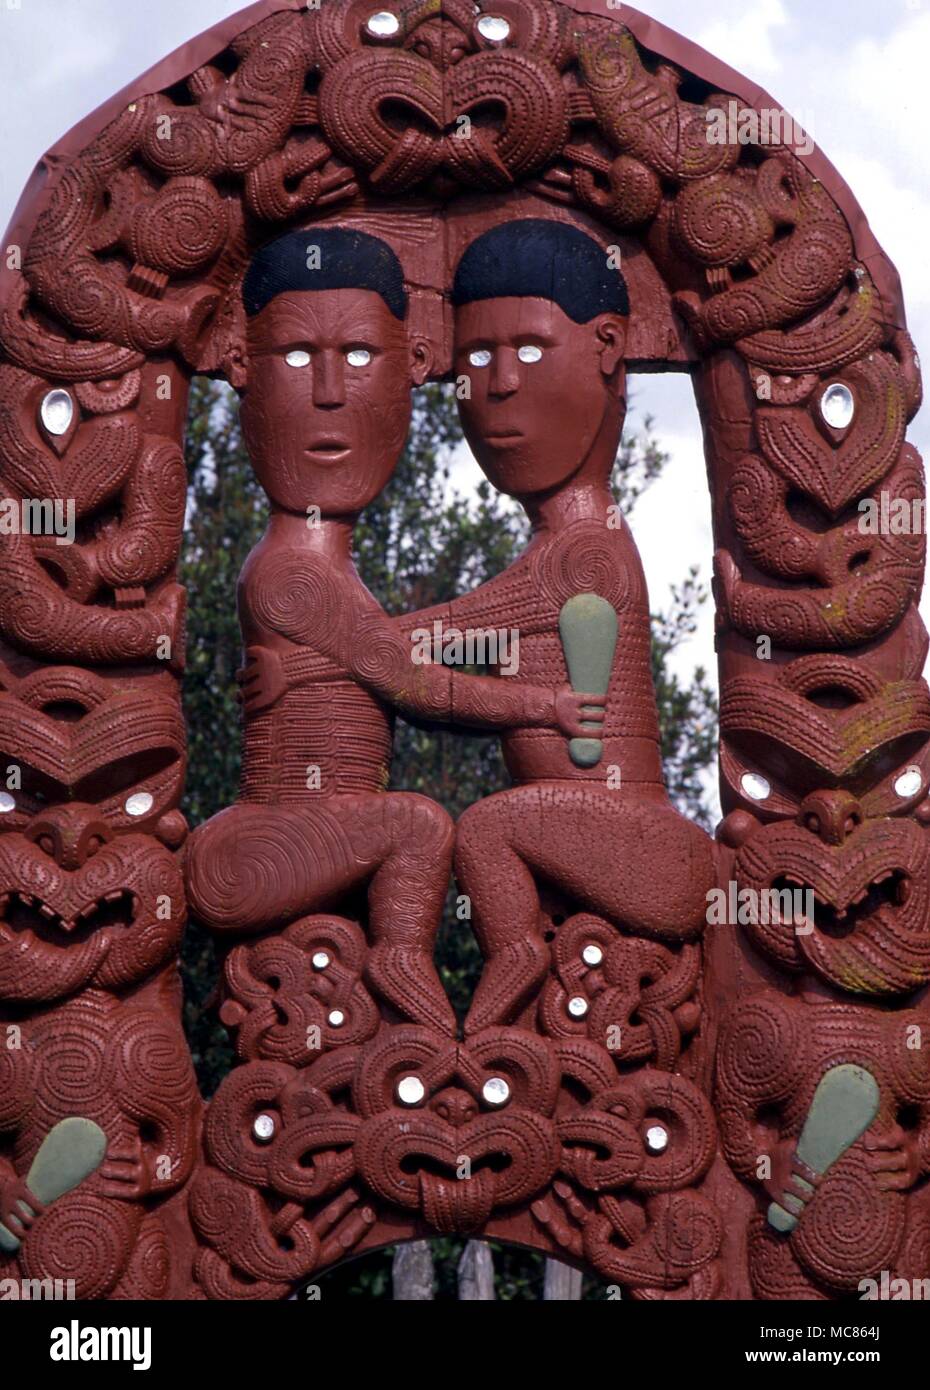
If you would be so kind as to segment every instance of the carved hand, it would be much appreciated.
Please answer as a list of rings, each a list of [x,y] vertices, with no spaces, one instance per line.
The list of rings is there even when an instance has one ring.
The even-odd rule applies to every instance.
[[[785,1194],[790,1194],[806,1204],[810,1199],[821,1178],[796,1155],[796,1139],[787,1139],[777,1143],[769,1150],[773,1169],[770,1178],[762,1182],[763,1188],[772,1199],[780,1205],[784,1204]]]
[[[36,1217],[43,1212],[44,1206],[31,1192],[24,1180],[17,1178],[0,1179],[0,1222],[15,1239],[21,1241],[33,1224]],[[31,1209],[27,1214],[19,1203],[23,1203]]]
[[[555,712],[558,728],[568,738],[596,737],[605,718],[606,696],[576,692],[567,684],[556,693]]]
[[[920,1162],[916,1136],[905,1131],[900,1125],[895,1125],[880,1134],[866,1133],[863,1140],[867,1153],[868,1168],[877,1175],[877,1186],[884,1191],[907,1191],[913,1186],[919,1176]]]
[[[275,704],[287,689],[287,683],[281,658],[276,652],[259,645],[247,647],[245,654],[247,665],[235,675],[240,687],[240,696],[247,714],[253,715]]]
[[[140,1138],[136,1133],[123,1149],[111,1148],[100,1170],[104,1183],[105,1195],[127,1201],[137,1200],[147,1195],[152,1189],[152,1175],[148,1167]]]

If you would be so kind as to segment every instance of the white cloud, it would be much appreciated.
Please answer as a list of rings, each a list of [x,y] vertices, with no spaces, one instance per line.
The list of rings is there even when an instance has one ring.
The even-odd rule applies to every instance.
[[[770,75],[782,71],[783,63],[779,49],[777,32],[789,24],[789,16],[781,0],[756,0],[751,4],[740,4],[736,12],[716,19],[697,33],[696,41],[709,52],[752,79],[758,74]]]
[[[844,93],[844,103],[858,107],[860,123],[872,133],[871,147],[902,161],[918,185],[930,183],[930,147],[924,137],[927,127],[926,109],[927,56],[930,51],[930,9],[920,12],[905,10],[902,23],[883,39],[866,38],[858,41],[832,74],[833,83]],[[885,143],[890,138],[895,148],[889,152]]]
[[[89,31],[81,21],[80,9],[73,8],[62,21],[56,31],[54,43],[49,43],[48,34],[34,33],[32,54],[26,69],[26,90],[37,94],[52,94],[52,101],[58,101],[63,87],[68,86],[73,89],[84,84],[102,69],[106,69],[115,59],[119,46],[116,31]]]

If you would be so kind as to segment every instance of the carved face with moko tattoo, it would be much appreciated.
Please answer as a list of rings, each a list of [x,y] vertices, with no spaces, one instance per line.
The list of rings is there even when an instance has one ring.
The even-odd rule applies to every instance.
[[[387,244],[360,231],[325,228],[288,234],[256,253],[242,287],[247,319],[248,371],[240,420],[253,467],[273,506],[306,515],[308,507],[318,507],[321,515],[354,516],[379,495],[393,473],[406,440],[411,410],[410,387],[423,385],[431,366],[431,352],[425,340],[410,337],[405,322],[407,299],[401,267]]]
[[[625,350],[629,300],[623,274],[611,264],[609,254],[578,228],[552,221],[530,219],[500,225],[477,239],[463,255],[454,280],[456,373],[470,381],[470,393],[460,401],[463,429],[480,466],[497,489],[524,500],[535,499],[570,481],[606,487],[617,452],[625,414]]]

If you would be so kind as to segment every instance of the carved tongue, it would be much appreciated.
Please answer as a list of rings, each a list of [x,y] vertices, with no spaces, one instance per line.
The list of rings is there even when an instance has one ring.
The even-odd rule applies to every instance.
[[[483,1169],[467,1179],[447,1178],[425,1173],[420,1173],[420,1189],[424,1215],[431,1226],[444,1233],[467,1233],[485,1226],[493,1206],[496,1182],[491,1169]]]

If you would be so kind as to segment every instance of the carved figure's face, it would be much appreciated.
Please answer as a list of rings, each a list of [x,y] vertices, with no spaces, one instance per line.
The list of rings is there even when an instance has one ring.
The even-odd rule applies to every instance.
[[[923,681],[887,681],[843,656],[802,657],[760,679],[743,676],[725,682],[721,702],[721,764],[726,788],[743,805],[730,821],[739,849],[732,874],[740,886],[767,897],[755,899],[765,920],[739,922],[756,945],[784,969],[812,973],[843,993],[891,997],[907,994],[930,981],[930,842],[926,827],[930,814],[930,693]],[[746,814],[755,802],[756,817]]]
[[[464,431],[479,464],[497,490],[524,498],[558,487],[573,476],[589,454],[611,408],[617,410],[618,376],[625,346],[625,320],[616,314],[603,314],[585,324],[577,324],[555,303],[546,299],[514,297],[479,301],[457,309],[455,327],[455,375],[470,379],[470,396],[459,403]],[[622,425],[622,411],[617,413],[617,435]]]
[[[495,1207],[514,1205],[546,1187],[558,1168],[560,1147],[553,1115],[558,1095],[559,1072],[554,1053],[540,1040],[519,1029],[491,1028],[460,1044],[424,1028],[411,1025],[391,1030],[391,1036],[368,1045],[353,1079],[353,1102],[362,1119],[353,1152],[362,1179],[389,1204],[422,1212],[431,1226],[440,1231],[466,1233],[484,1226]],[[462,1155],[469,1158],[468,1170],[461,1169]]]
[[[811,972],[844,993],[880,996],[906,995],[930,980],[930,895],[927,884],[930,861],[926,830],[912,818],[879,819],[863,822],[861,806],[848,792],[829,790],[805,798],[796,824],[786,821],[761,827],[740,850],[733,868],[738,886],[765,893],[797,890],[801,916],[797,921],[783,898],[784,906],[772,906],[744,928],[756,945],[785,969]],[[807,917],[807,903],[813,906],[813,918]]]
[[[4,791],[0,804],[5,832],[0,839],[0,999],[37,1001],[61,998],[91,984],[113,989],[141,979],[170,958],[180,939],[185,917],[183,880],[173,850],[183,842],[187,826],[175,806],[184,779],[184,726],[176,698],[150,689],[123,689],[77,668],[49,667],[0,690],[0,767],[16,769],[15,790]]]
[[[393,315],[379,295],[371,290],[292,291],[279,295],[248,323],[248,383],[241,413],[244,436],[257,477],[271,500],[286,510],[305,514],[308,507],[317,506],[323,515],[355,515],[378,496],[391,477],[405,443],[410,417],[410,388],[426,379],[430,359],[423,345],[409,343],[404,324]]]

